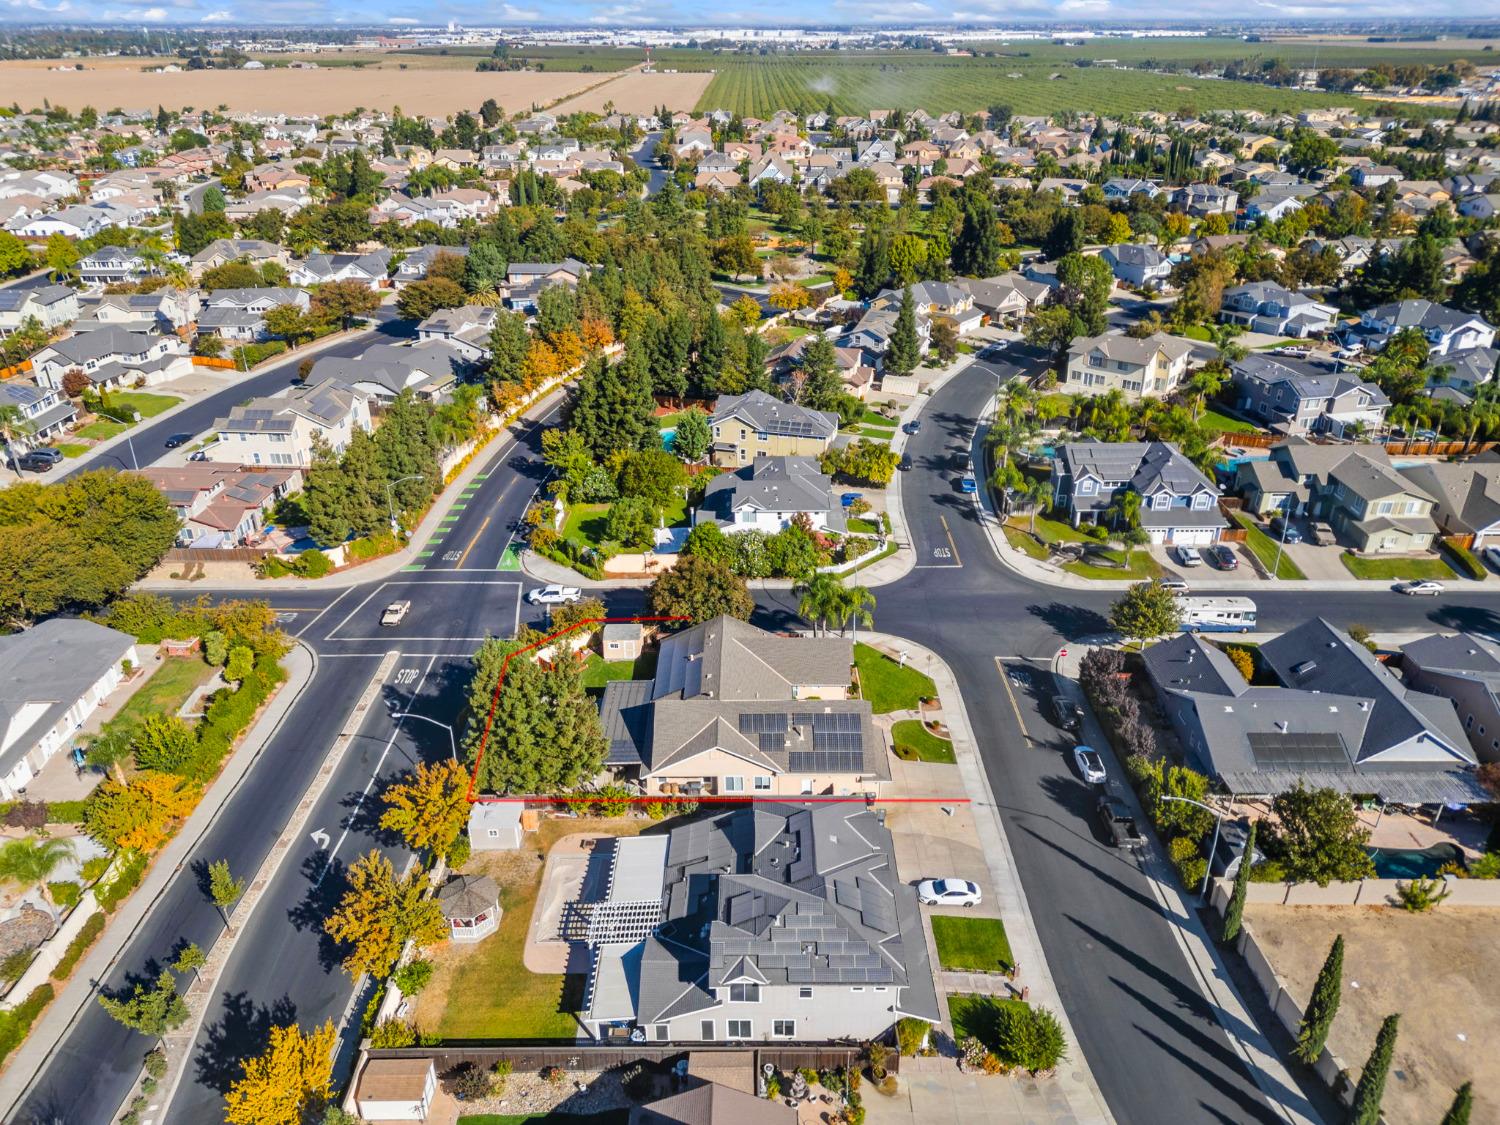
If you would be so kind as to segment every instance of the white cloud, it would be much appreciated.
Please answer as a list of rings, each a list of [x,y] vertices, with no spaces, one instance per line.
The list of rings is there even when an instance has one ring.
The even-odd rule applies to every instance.
[[[399,25],[419,25],[421,21],[415,18],[399,17],[388,17],[386,22],[390,24]]]
[[[232,20],[234,17],[232,12],[228,10],[218,10],[207,13],[201,17],[201,22],[207,23],[212,22],[226,22]]]
[[[541,18],[541,11],[517,8],[509,4],[502,4],[499,11],[508,19],[521,20],[535,20]]]
[[[1064,0],[1057,9],[1061,13],[1099,14],[1109,10],[1112,6],[1110,0]]]

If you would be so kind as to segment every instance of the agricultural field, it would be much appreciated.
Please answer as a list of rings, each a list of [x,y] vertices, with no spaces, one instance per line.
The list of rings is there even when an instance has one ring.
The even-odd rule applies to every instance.
[[[911,52],[874,55],[806,55],[778,58],[707,57],[717,71],[697,107],[700,111],[720,107],[742,114],[764,117],[781,108],[797,110],[830,109],[839,114],[863,114],[874,108],[921,108],[933,113],[980,110],[997,103],[1008,105],[1017,114],[1042,115],[1068,110],[1121,114],[1154,110],[1165,112],[1252,109],[1268,112],[1294,111],[1317,106],[1349,105],[1358,100],[1350,96],[1288,90],[1249,83],[1099,67],[1076,67],[1066,62],[1042,62],[1032,58],[956,58]],[[680,70],[697,64],[673,61]]]
[[[578,72],[614,72],[641,64],[646,60],[644,52],[637,48],[582,47],[566,46],[527,46],[510,48],[510,58],[545,71]],[[440,59],[447,63],[472,67],[478,59],[491,56],[492,48],[484,45],[466,46],[413,48],[391,52],[384,57],[388,60],[415,66],[428,66]]]
[[[1407,41],[1396,43],[1373,43],[1352,38],[1316,41],[1301,37],[1249,42],[1234,37],[1181,39],[1104,39],[1073,46],[1050,43],[1002,42],[968,44],[976,51],[996,51],[1010,59],[1027,59],[1039,63],[1065,64],[1076,59],[1113,60],[1132,66],[1153,62],[1169,65],[1220,64],[1243,59],[1277,59],[1289,65],[1308,67],[1357,68],[1385,62],[1395,65],[1426,64],[1442,65],[1463,58],[1480,67],[1497,61],[1494,54],[1500,51],[1500,36],[1492,40],[1467,40],[1459,42]]]

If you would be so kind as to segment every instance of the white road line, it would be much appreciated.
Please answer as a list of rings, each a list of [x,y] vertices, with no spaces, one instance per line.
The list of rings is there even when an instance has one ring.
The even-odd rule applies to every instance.
[[[407,579],[389,579],[380,583],[322,639],[326,642],[342,643],[351,640],[368,640],[372,638],[336,638],[335,634],[343,628],[355,614],[359,613],[369,601],[387,587],[408,585],[419,586],[451,585],[468,586],[499,586],[512,585],[516,587],[518,595],[523,585],[515,579],[457,580],[413,578]],[[401,640],[456,640],[468,638],[440,637],[436,638],[404,637]],[[482,573],[493,574],[493,569]]]
[[[344,590],[295,634],[299,638],[340,601],[357,587],[349,587]]]

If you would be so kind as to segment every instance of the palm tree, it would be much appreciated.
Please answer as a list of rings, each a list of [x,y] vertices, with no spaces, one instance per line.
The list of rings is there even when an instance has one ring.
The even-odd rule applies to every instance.
[[[1024,494],[1031,504],[1030,519],[1030,533],[1035,536],[1035,524],[1038,513],[1052,498],[1052,488],[1049,481],[1039,478],[1030,478],[1024,489]]]
[[[63,861],[75,855],[74,844],[68,839],[24,838],[10,841],[0,848],[0,880],[37,888],[42,898],[50,907],[53,903],[47,885],[48,878]]]
[[[846,622],[852,621],[854,637],[857,641],[857,627],[862,622],[868,626],[873,625],[873,611],[876,601],[875,595],[868,588],[861,586],[840,588],[834,619],[838,621],[841,634]]]
[[[844,591],[841,580],[835,575],[827,573],[817,573],[807,582],[797,587],[794,592],[800,595],[798,613],[805,619],[814,623],[820,635],[825,629],[828,619],[836,614],[842,605]]]
[[[1192,416],[1194,420],[1198,418],[1207,398],[1216,395],[1222,387],[1228,373],[1219,364],[1210,364],[1198,370],[1190,379],[1189,386],[1195,396]]]
[[[18,459],[19,455],[12,445],[18,436],[29,436],[33,429],[19,408],[13,404],[2,404],[0,408],[0,437],[3,437],[6,457],[16,459],[14,470],[18,479],[22,477]]]

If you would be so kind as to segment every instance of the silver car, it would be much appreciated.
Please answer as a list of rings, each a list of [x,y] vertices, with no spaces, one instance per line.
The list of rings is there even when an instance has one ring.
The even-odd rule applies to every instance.
[[[917,891],[918,901],[925,905],[938,905],[972,907],[982,902],[982,894],[977,884],[966,880],[946,878],[945,879],[925,880],[918,884]]]
[[[1073,751],[1074,761],[1081,779],[1090,784],[1106,784],[1107,776],[1103,761],[1098,752],[1087,746],[1079,745]]]

